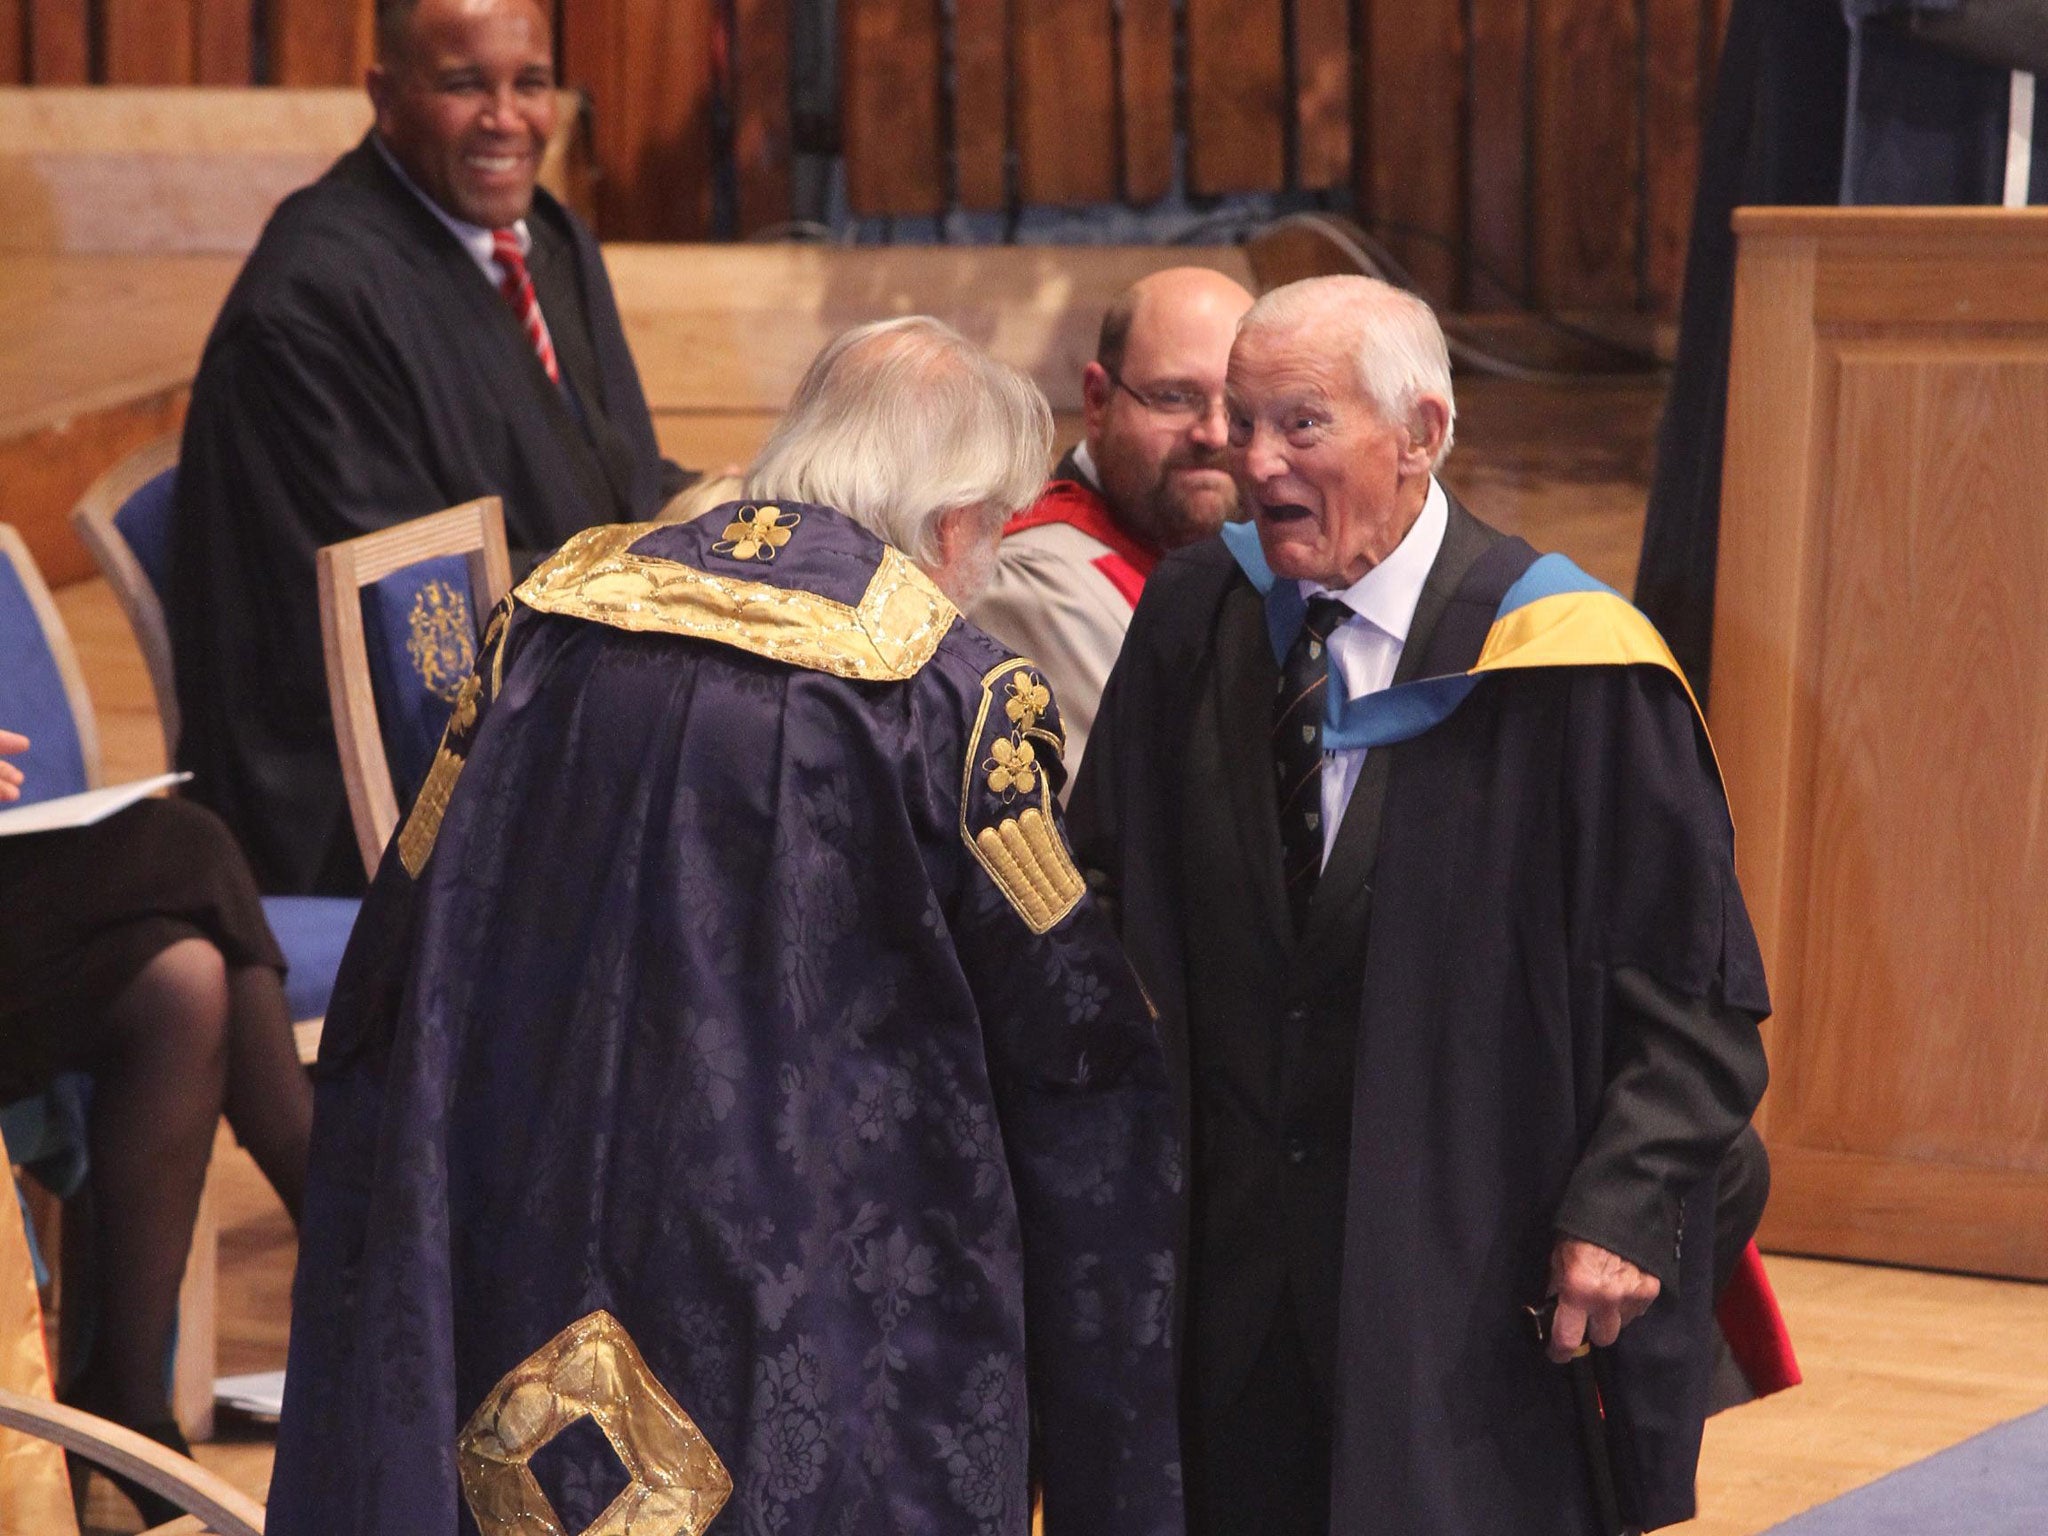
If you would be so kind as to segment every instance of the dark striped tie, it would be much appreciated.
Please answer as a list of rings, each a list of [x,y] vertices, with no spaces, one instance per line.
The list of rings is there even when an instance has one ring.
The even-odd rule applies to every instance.
[[[1278,785],[1279,819],[1286,890],[1297,933],[1302,929],[1320,871],[1324,841],[1321,788],[1323,761],[1322,732],[1330,667],[1327,655],[1328,636],[1352,613],[1339,599],[1317,596],[1308,600],[1306,619],[1282,666],[1273,726],[1273,749]]]

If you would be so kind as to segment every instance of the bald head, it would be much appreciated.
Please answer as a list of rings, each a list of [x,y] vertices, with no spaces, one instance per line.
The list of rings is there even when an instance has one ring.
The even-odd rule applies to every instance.
[[[539,0],[378,0],[376,11],[376,60],[387,67],[399,62],[408,50],[417,24],[423,14],[430,26],[443,22],[450,16],[501,10],[529,12],[545,26],[549,15]]]
[[[1098,338],[1096,361],[1113,374],[1122,372],[1130,335],[1143,315],[1149,324],[1166,315],[1228,314],[1230,326],[1254,303],[1251,295],[1239,283],[1210,268],[1180,267],[1158,271],[1138,280],[1117,297],[1104,313]]]
[[[1253,304],[1251,293],[1227,276],[1208,268],[1178,267],[1150,274],[1127,289],[1104,313],[1096,360],[1083,371],[1083,394],[1088,448],[1114,519],[1141,540],[1162,549],[1189,543],[1213,533],[1236,509],[1236,493],[1225,464],[1227,430],[1221,407],[1225,368],[1238,321]]]

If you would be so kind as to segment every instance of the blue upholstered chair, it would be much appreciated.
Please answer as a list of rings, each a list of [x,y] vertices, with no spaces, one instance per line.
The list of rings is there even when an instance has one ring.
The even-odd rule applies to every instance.
[[[99,745],[92,711],[81,672],[58,611],[24,541],[11,525],[0,524],[0,662],[0,722],[32,738],[29,752],[13,759],[27,773],[22,802],[31,803],[81,792],[99,784]]]
[[[51,597],[23,541],[13,527],[0,523],[0,724],[31,737],[30,751],[12,760],[27,773],[22,802],[31,803],[97,788],[99,755],[92,714],[80,671]],[[0,1106],[0,1126],[14,1160],[35,1170],[40,1181],[61,1197],[74,1193],[86,1176],[79,1083],[65,1080],[46,1094]]]
[[[179,440],[175,434],[157,438],[123,458],[96,479],[70,513],[73,530],[92,556],[124,612],[147,666],[161,724],[166,763],[174,763],[181,725],[162,597],[167,588],[170,565],[170,533]]]
[[[31,736],[31,751],[17,761],[26,771],[25,799],[33,802],[98,786],[101,758],[93,713],[71,642],[37,568],[15,529],[0,525],[0,723]],[[166,446],[159,443],[132,455],[96,482],[73,514],[73,522],[121,602],[149,666],[164,726],[166,758],[175,757],[176,729],[167,631],[159,592],[168,563],[168,531],[176,468],[161,461]],[[320,1026],[360,903],[353,898],[274,896],[263,898],[264,914],[288,962],[286,991],[302,1061],[316,1055]],[[0,1108],[10,1146],[45,1186],[61,1196],[74,1195],[86,1177],[83,1082],[61,1080],[43,1095]],[[209,1294],[203,1326],[180,1326],[179,1417],[189,1431],[204,1423],[211,1397],[213,1335]],[[210,1197],[194,1246],[213,1242]]]
[[[459,689],[473,665],[479,627],[511,585],[500,499],[492,496],[321,549],[317,560],[320,607],[329,700],[353,822],[366,870],[374,872],[400,817],[428,773]]]
[[[175,762],[180,726],[171,648],[163,603],[170,570],[170,528],[175,496],[178,439],[173,435],[153,441],[122,459],[94,482],[70,514],[73,529],[92,555],[123,610],[147,665],[162,727],[166,762]],[[302,1056],[310,1056],[359,903],[346,897],[265,897],[265,915],[288,960],[287,998],[299,1029]]]
[[[33,803],[100,786],[100,754],[93,713],[70,638],[31,554],[13,526],[0,523],[0,722],[31,737],[31,750],[14,761],[26,771],[22,802]],[[54,1193],[67,1198],[77,1195],[88,1174],[85,1128],[90,1079],[68,1073],[40,1095],[0,1107],[0,1126],[11,1154]],[[176,1413],[189,1432],[204,1432],[210,1423],[214,1341],[211,1291],[196,1296],[189,1288],[181,1312],[174,1372]],[[195,1271],[210,1276],[216,1235],[210,1202],[204,1201],[194,1233]],[[89,1322],[67,1310],[67,1333],[82,1338]],[[331,989],[332,967],[324,984]]]

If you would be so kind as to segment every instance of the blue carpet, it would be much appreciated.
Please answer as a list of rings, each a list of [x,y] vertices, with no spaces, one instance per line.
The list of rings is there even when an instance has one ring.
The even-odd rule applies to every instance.
[[[1766,1536],[2040,1536],[2048,1531],[2048,1408],[1995,1428],[1774,1527]]]

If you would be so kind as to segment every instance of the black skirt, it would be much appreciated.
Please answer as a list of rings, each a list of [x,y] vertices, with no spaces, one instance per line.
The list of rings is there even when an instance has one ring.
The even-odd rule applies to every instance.
[[[286,964],[264,917],[259,895],[246,861],[224,824],[211,811],[185,800],[152,798],[87,828],[0,839],[0,1104],[37,1092],[60,1070],[92,1070],[105,1050],[107,1008],[158,954],[180,940],[197,937],[214,943],[231,969],[263,964],[282,972]]]

